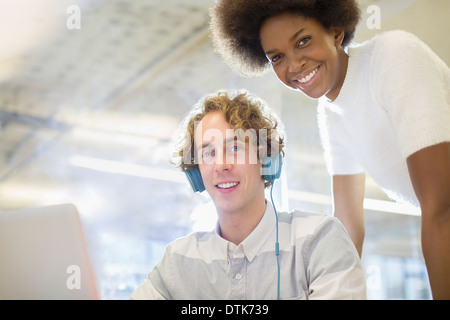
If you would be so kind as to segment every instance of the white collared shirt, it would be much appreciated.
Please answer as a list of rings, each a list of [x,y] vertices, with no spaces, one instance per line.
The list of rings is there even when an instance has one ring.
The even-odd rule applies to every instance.
[[[277,299],[277,264],[275,252],[276,226],[276,216],[269,201],[265,213],[259,224],[245,240],[237,246],[221,237],[217,228],[210,232],[197,232],[169,244],[162,259],[149,274],[147,278],[134,292],[130,299],[155,299],[198,300],[203,299],[226,300],[242,300]],[[320,214],[296,211],[289,213],[279,213],[280,275],[280,299],[366,299],[364,275],[359,257],[353,244],[341,223],[335,218]]]

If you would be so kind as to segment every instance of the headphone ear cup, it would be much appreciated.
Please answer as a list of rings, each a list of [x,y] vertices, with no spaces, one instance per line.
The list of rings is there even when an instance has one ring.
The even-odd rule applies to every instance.
[[[262,168],[262,176],[264,180],[269,181],[273,181],[279,178],[281,174],[282,164],[282,157],[280,153],[277,157],[270,157],[266,164],[263,163]]]
[[[184,171],[189,182],[194,192],[202,192],[206,189],[205,188],[200,171],[198,167],[199,166],[195,166],[191,168],[189,168]]]

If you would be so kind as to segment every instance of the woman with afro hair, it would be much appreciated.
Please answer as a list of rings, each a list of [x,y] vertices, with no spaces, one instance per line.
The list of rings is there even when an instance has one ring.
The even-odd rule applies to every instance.
[[[450,69],[430,48],[415,36],[404,31],[390,31],[380,34],[361,44],[351,44],[361,13],[355,0],[218,0],[210,10],[211,35],[215,48],[232,69],[244,76],[258,76],[271,69],[285,86],[318,100],[318,116],[320,132],[328,169],[332,178],[333,207],[334,215],[341,219],[361,256],[365,232],[363,204],[365,188],[365,173],[369,174],[392,199],[420,207],[422,214],[422,247],[434,299],[450,299]]]

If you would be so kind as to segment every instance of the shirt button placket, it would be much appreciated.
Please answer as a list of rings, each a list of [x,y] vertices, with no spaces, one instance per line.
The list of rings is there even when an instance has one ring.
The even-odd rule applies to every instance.
[[[245,259],[235,259],[232,261],[231,274],[231,295],[230,299],[245,299],[246,294],[245,291],[245,281],[244,277],[245,273]]]

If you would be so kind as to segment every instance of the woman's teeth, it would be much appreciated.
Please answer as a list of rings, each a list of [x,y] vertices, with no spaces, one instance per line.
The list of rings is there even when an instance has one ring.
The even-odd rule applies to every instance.
[[[298,80],[301,83],[305,83],[311,80],[312,76],[313,78],[314,76],[318,70],[318,68],[315,69],[308,75],[302,79]]]
[[[236,182],[232,182],[234,183],[225,183],[217,185],[217,187],[221,188],[222,189],[227,189],[235,186],[239,183]]]

